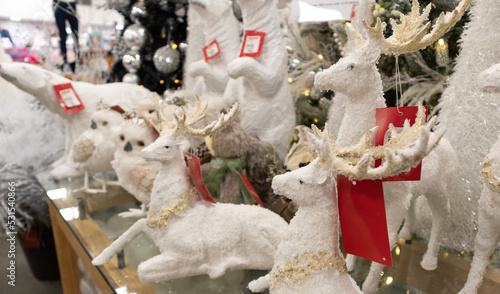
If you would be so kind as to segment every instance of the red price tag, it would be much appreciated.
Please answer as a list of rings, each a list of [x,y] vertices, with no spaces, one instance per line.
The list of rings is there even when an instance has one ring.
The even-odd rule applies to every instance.
[[[258,194],[253,186],[250,182],[247,177],[245,177],[242,173],[238,172],[239,175],[245,186],[250,194],[250,195],[255,202],[261,206],[264,207],[264,205]]]
[[[187,153],[187,161],[190,174],[193,183],[197,191],[199,196],[206,201],[210,202],[215,204],[216,202],[210,194],[204,183],[201,173],[201,167],[199,158],[191,153]]]
[[[220,49],[217,40],[214,39],[210,44],[203,48],[204,57],[206,62],[220,54]]]
[[[346,177],[342,175],[337,175],[339,217],[341,226],[344,249],[346,253],[357,255],[385,265],[392,266],[391,249],[389,243],[382,180],[374,180],[356,181],[355,185]]]
[[[80,111],[84,109],[84,106],[73,88],[71,83],[64,83],[66,84],[54,85],[53,87],[55,91],[61,106],[65,111],[67,113],[72,113]]]
[[[418,106],[410,106],[408,107],[399,107],[399,113],[397,107],[379,108],[376,111],[376,123],[379,127],[375,139],[375,145],[377,146],[385,144],[390,138],[390,134],[388,130],[391,123],[398,129],[403,129],[404,121],[408,119],[410,124],[414,124],[416,119],[416,115],[418,111]],[[421,162],[418,166],[400,174],[383,179],[383,181],[419,181],[421,174]],[[427,121],[427,114],[428,108],[426,105],[426,114],[425,121]]]
[[[245,31],[245,33],[241,50],[239,58],[240,57],[259,57],[261,53],[264,40],[266,34],[265,32],[251,31]]]

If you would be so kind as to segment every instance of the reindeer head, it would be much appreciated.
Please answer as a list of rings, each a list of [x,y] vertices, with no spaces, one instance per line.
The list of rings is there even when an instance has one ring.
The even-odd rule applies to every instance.
[[[167,120],[163,112],[159,112],[159,116],[161,123],[160,136],[155,142],[142,151],[142,156],[147,160],[152,160],[166,163],[185,154],[189,148],[189,143],[186,137],[191,136],[199,136],[203,137],[212,133],[219,129],[230,121],[236,114],[240,105],[236,102],[226,114],[220,114],[217,120],[212,122],[202,129],[197,129],[191,126],[204,118],[204,112],[207,105],[202,106],[198,97],[195,106],[186,111],[183,107],[173,114],[174,119],[170,121]]]
[[[418,0],[414,0],[410,15],[400,15],[401,23],[399,24],[392,18],[391,23],[394,33],[388,38],[384,37],[385,24],[378,18],[375,26],[371,27],[363,20],[364,31],[359,31],[355,25],[346,24],[346,29],[349,39],[348,46],[355,49],[328,69],[316,75],[314,84],[316,88],[323,90],[331,90],[348,95],[353,95],[366,93],[366,87],[381,86],[380,76],[375,66],[381,54],[402,54],[423,49],[433,43],[450,29],[461,17],[467,8],[471,0],[462,0],[456,9],[446,14],[442,13],[437,20],[431,32],[427,33],[431,23],[427,22],[431,7],[430,3],[421,15]],[[356,84],[355,81],[363,81]]]
[[[334,184],[332,177],[336,174],[342,174],[353,180],[380,179],[398,174],[403,171],[418,164],[438,143],[444,131],[437,133],[430,133],[435,123],[436,118],[431,119],[428,124],[424,126],[424,108],[420,107],[415,124],[411,128],[407,122],[400,134],[396,133],[395,127],[391,127],[392,135],[391,140],[383,146],[373,147],[372,144],[377,128],[373,128],[363,136],[359,143],[351,147],[343,148],[336,145],[327,124],[323,132],[313,125],[312,129],[306,129],[305,136],[310,147],[318,157],[308,165],[297,170],[273,178],[272,187],[276,194],[283,195],[295,201],[300,205],[315,203],[317,196],[325,192],[324,188],[331,189]],[[374,159],[386,159],[380,167],[374,167]]]

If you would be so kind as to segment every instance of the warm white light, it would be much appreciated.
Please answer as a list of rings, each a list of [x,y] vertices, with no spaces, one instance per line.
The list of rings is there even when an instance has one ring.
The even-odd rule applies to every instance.
[[[322,60],[323,58],[324,57],[320,54],[318,54],[317,57]]]
[[[67,189],[65,188],[62,188],[58,189],[47,191],[47,194],[50,199],[55,200],[53,199],[58,199],[65,198],[67,195]]]
[[[387,286],[388,285],[392,283],[393,282],[393,278],[392,277],[388,277],[386,281]]]
[[[395,253],[398,257],[399,256],[401,251],[400,252],[400,247],[398,246],[397,245],[395,249]]]
[[[442,38],[438,40],[438,44],[442,46],[445,44],[444,38],[443,40]]]

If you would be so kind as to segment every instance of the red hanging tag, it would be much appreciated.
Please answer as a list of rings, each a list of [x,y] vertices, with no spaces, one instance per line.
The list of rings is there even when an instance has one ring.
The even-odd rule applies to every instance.
[[[250,195],[255,202],[261,206],[264,207],[264,205],[261,199],[253,186],[250,182],[247,177],[245,177],[242,173],[238,172],[239,175]]]
[[[355,185],[346,177],[342,175],[337,175],[338,204],[343,243],[345,252],[366,258],[381,264],[392,266],[391,250],[389,243],[382,180],[373,180],[356,181]]]
[[[189,172],[193,183],[197,191],[199,196],[206,201],[210,202],[215,204],[216,202],[210,194],[204,183],[201,173],[201,167],[199,158],[191,153],[187,153],[187,160]]]
[[[210,44],[203,48],[204,57],[206,62],[220,54],[220,49],[217,40],[214,39]]]
[[[245,34],[243,38],[243,43],[241,49],[240,56],[238,57],[259,57],[261,53],[266,33],[264,32],[253,31],[249,30],[251,31],[245,31]]]
[[[375,139],[375,145],[378,146],[385,144],[390,138],[390,134],[388,130],[391,123],[398,129],[402,129],[406,119],[410,120],[410,124],[414,124],[416,119],[416,115],[418,111],[418,106],[409,106],[407,107],[398,107],[378,108],[376,111],[376,123],[379,127]],[[391,177],[384,178],[383,181],[419,181],[421,174],[421,162],[418,166],[410,170]],[[425,106],[426,112],[425,122],[427,120],[427,116],[428,106]]]
[[[80,111],[84,109],[84,106],[73,88],[71,83],[66,83],[64,84],[54,85],[53,87],[57,96],[61,106],[65,111],[67,113],[72,113]]]

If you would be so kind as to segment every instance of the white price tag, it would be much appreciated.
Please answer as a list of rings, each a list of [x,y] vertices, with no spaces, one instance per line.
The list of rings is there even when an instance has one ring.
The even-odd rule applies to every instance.
[[[70,108],[81,105],[81,103],[77,98],[75,93],[72,88],[67,88],[69,89],[64,89],[60,90],[61,99],[62,99],[68,108]]]

